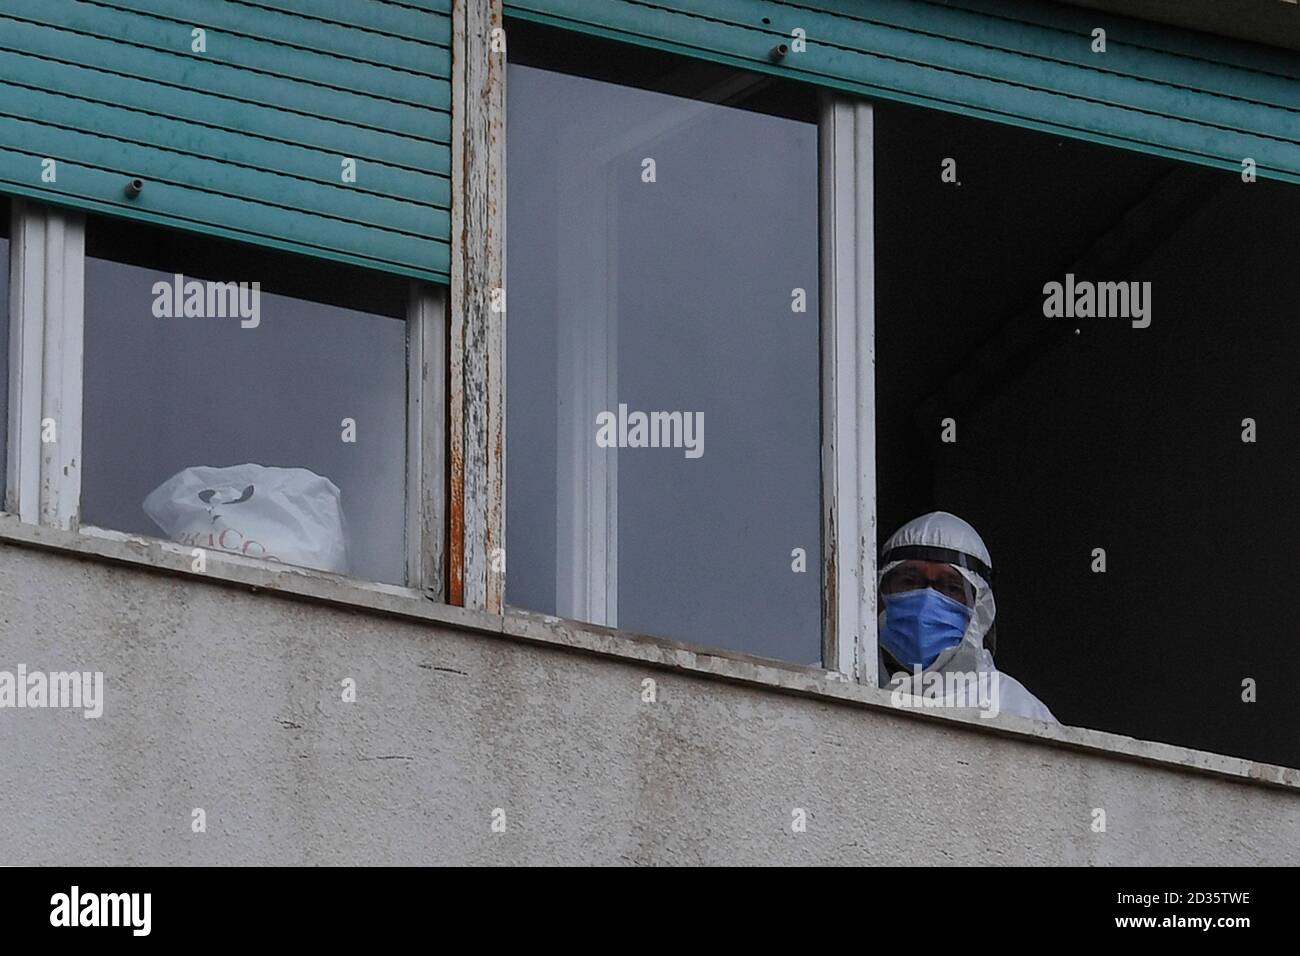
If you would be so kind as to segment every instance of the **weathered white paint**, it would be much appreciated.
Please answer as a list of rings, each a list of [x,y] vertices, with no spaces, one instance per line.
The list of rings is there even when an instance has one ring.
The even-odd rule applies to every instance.
[[[15,200],[13,207],[11,237],[10,365],[6,509],[25,520],[65,528],[78,524],[81,473],[82,371],[84,296],[84,220],[78,213]],[[52,422],[54,441],[42,442],[43,422]]]
[[[11,772],[0,790],[0,859],[12,864],[859,863],[1289,864],[1300,841],[1300,773],[1101,733],[1004,718],[989,723],[891,711],[884,692],[801,668],[703,652],[543,619],[439,606],[418,595],[364,591],[329,575],[232,565],[239,584],[159,567],[190,567],[156,542],[113,541],[0,518],[0,597],[7,609],[0,647],[3,665],[104,671],[106,704],[98,721],[48,709],[0,712],[0,749]],[[808,832],[791,834],[790,811],[808,809]],[[189,831],[193,807],[207,811],[207,834]],[[494,807],[507,809],[507,833],[489,830]],[[1093,807],[1106,808],[1108,832],[1091,832]],[[342,678],[357,680],[357,702],[341,701]],[[641,681],[657,680],[657,703],[643,703]]]
[[[447,303],[445,289],[413,281],[408,316],[408,388],[407,473],[406,505],[407,583],[437,600],[445,600],[446,490],[447,334]]]
[[[871,686],[877,681],[875,584],[876,516],[874,316],[873,132],[871,104],[826,94],[820,118],[821,288],[823,379],[823,426],[822,459],[824,523],[823,602],[825,666]]]
[[[450,376],[451,396],[450,555],[450,601],[499,612],[503,608],[504,574],[492,560],[495,550],[504,547],[504,384],[505,312],[492,310],[493,290],[505,289],[504,215],[505,211],[505,144],[504,133],[506,53],[492,50],[492,31],[503,27],[501,0],[454,0],[452,50],[452,182],[457,200],[452,207],[451,329]]]
[[[28,214],[26,202],[16,199],[12,202],[10,235],[9,348],[7,462],[5,510],[33,524],[38,520],[40,469],[40,437],[42,361],[44,346],[44,323],[45,247],[41,216]]]

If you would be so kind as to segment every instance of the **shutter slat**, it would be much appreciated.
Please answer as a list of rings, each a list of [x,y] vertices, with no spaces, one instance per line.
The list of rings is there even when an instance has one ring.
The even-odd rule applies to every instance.
[[[235,37],[327,56],[345,58],[416,74],[439,75],[434,69],[441,60],[449,57],[449,22],[435,17],[423,17],[423,28],[409,37],[386,35],[313,17],[287,13],[265,6],[252,6],[229,0],[201,5],[177,4],[175,0],[93,0],[109,13],[140,14],[142,23],[164,24],[170,33],[174,24],[189,50],[190,30],[197,27],[207,30],[208,52],[213,55],[220,52],[216,47]],[[445,25],[448,29],[431,29],[436,25]]]
[[[6,0],[0,14],[0,190],[34,199],[442,282],[450,275],[450,0],[389,3],[378,0],[352,0],[347,4],[298,3],[293,0]],[[191,53],[191,28],[207,29],[207,52]],[[129,176],[145,180],[144,192],[130,200],[123,189]],[[357,182],[342,182],[342,160],[357,160]],[[55,182],[42,182],[42,159],[58,163]]]
[[[257,90],[258,102],[251,103],[214,90],[214,86],[228,89],[231,94],[239,93],[247,78],[237,71],[211,69],[198,71],[208,76],[221,72],[217,83],[194,86],[176,86],[108,69],[120,49],[109,43],[76,50],[80,63],[97,63],[95,68],[64,60],[56,60],[10,51],[0,40],[0,76],[9,82],[86,99],[185,118],[219,127],[241,129],[274,138],[277,131],[304,145],[313,145],[325,150],[362,152],[360,142],[374,143],[374,151],[363,154],[401,166],[432,144],[450,142],[450,115],[443,111],[417,108],[356,95],[326,90],[307,84],[293,84],[277,102],[266,95],[264,87]],[[29,49],[57,48],[58,31],[48,30],[54,41],[25,43]]]
[[[432,245],[425,239],[300,211],[268,207],[187,187],[154,182],[137,200],[126,200],[120,174],[69,162],[60,163],[60,180],[67,174],[68,187],[57,194],[34,186],[30,177],[10,178],[10,170],[29,167],[36,156],[0,146],[0,185],[5,191],[61,205],[200,232],[264,246],[328,258],[395,273],[424,278],[449,273],[449,251],[445,245]]]
[[[450,78],[450,56],[447,50],[430,46],[431,63],[439,72],[423,75],[355,61],[328,54],[231,34],[209,34],[206,53],[191,52],[191,28],[187,24],[72,0],[5,0],[3,14],[14,19],[59,26],[87,38],[109,41],[163,54],[167,76],[189,76],[188,70],[199,64],[214,63],[245,69],[250,84],[263,75],[285,77],[411,104],[428,103],[440,77]],[[180,0],[172,5],[178,13],[189,8],[200,12],[210,6],[197,0]]]

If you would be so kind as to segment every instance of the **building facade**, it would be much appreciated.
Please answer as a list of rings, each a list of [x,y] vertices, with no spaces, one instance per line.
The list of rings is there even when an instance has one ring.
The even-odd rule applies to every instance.
[[[0,181],[7,379],[0,551],[0,750],[14,772],[0,794],[0,862],[76,864],[1288,864],[1300,845],[1300,762],[1293,705],[1296,445],[1294,224],[1300,211],[1300,8],[1290,0],[1211,2],[507,0],[6,0],[0,11]],[[962,514],[988,543],[998,623],[985,648],[1053,711],[1055,723],[895,694],[879,647],[881,544],[907,519],[934,509]]]

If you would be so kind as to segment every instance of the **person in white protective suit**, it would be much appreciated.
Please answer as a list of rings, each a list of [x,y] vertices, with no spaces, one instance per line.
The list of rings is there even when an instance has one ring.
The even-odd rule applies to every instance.
[[[887,540],[881,552],[879,636],[880,686],[893,689],[894,702],[901,706],[929,706],[978,707],[985,713],[1009,713],[1033,719],[1056,722],[1052,712],[1020,682],[996,669],[993,658],[996,642],[994,623],[996,608],[992,587],[992,560],[984,543],[973,527],[951,513],[939,511],[925,514],[905,524]]]

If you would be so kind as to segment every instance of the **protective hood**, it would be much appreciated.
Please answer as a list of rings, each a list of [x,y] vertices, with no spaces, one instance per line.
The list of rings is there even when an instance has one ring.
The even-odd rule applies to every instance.
[[[972,585],[975,595],[972,613],[960,643],[939,655],[925,671],[989,671],[994,669],[992,635],[996,610],[992,587],[992,561],[986,546],[974,528],[962,519],[947,512],[937,511],[913,519],[896,531],[883,545],[877,583],[878,589],[886,575],[906,560],[921,560],[949,563]],[[891,674],[880,654],[880,686],[889,686]],[[883,600],[879,626],[884,627]]]

